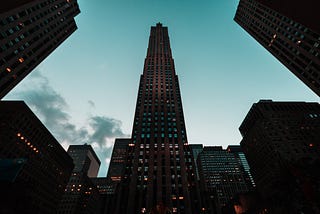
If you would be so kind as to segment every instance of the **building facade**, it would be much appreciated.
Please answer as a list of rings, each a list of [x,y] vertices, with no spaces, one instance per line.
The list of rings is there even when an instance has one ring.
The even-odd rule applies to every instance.
[[[110,162],[107,175],[105,178],[96,178],[92,180],[96,183],[99,190],[102,204],[101,209],[101,213],[106,214],[112,214],[114,213],[116,197],[116,193],[119,188],[125,168],[126,164],[128,147],[131,142],[131,138],[116,138],[114,144]]]
[[[63,148],[27,106],[23,101],[0,101],[0,163],[1,167],[0,180],[1,192],[2,196],[0,209],[0,213],[21,213],[32,214],[50,213],[55,214],[57,209],[57,205],[61,199],[74,166],[70,157]]]
[[[245,176],[242,170],[238,160],[233,154],[224,149],[220,146],[205,146],[202,151],[198,156],[197,160],[200,178],[200,190],[204,207],[207,213],[221,213],[224,206],[232,199],[235,194],[248,191],[248,187],[245,180]]]
[[[101,205],[99,191],[96,184],[90,179],[97,177],[98,172],[100,165],[100,161],[96,154],[90,145],[85,144],[83,145],[70,145],[67,152],[73,160],[75,166],[72,172],[71,176],[67,185],[62,199],[59,205],[57,214],[62,214],[66,213],[73,214],[79,213],[80,214],[94,214],[99,213],[101,209]]]
[[[99,177],[95,178],[91,178],[91,180],[96,187],[99,192],[99,206],[100,210],[95,214],[111,214],[113,209],[112,209],[114,201],[114,189],[112,181],[111,181],[106,177]]]
[[[121,180],[125,166],[127,150],[130,143],[131,143],[131,139],[130,138],[124,139],[126,138],[116,138],[114,144],[110,162],[107,175],[107,178],[117,183],[119,183]]]
[[[172,57],[167,27],[163,27],[161,23],[159,23],[151,28],[148,48],[143,71],[141,76],[133,125],[132,140],[128,148],[128,154],[125,172],[120,191],[122,196],[117,205],[118,209],[115,213],[143,213],[154,212],[193,213],[199,212],[195,210],[199,203],[193,191],[195,187],[195,174],[192,165],[192,157],[190,149],[187,145],[187,138],[178,79],[178,77],[175,72],[174,61]]]
[[[97,177],[100,165],[101,162],[95,152],[91,146],[92,145],[85,144],[83,145],[70,145],[67,152],[73,160],[75,166],[73,171],[76,172],[84,172],[86,173],[88,177]]]
[[[198,168],[197,161],[198,156],[203,150],[203,144],[189,144],[189,146],[192,152],[193,160],[195,167],[196,179],[199,181],[200,180]]]
[[[320,2],[311,0],[301,1],[296,1],[280,0],[276,1],[260,0],[240,0],[234,19],[237,23],[283,64],[313,91],[320,96],[320,28],[318,23],[320,19],[318,9],[320,6]]]
[[[38,65],[55,49],[74,32],[77,28],[74,18],[80,11],[76,0],[10,0],[1,3],[0,12],[0,100],[16,85]]]
[[[267,203],[271,213],[318,213],[320,201],[320,175],[319,171],[320,163],[320,105],[317,103],[295,102],[282,102],[260,101],[253,105],[239,128],[243,137],[241,145],[248,161],[258,191]]]
[[[238,161],[239,163],[245,179],[245,181],[249,190],[253,190],[255,188],[255,184],[254,180],[250,171],[250,167],[243,151],[240,145],[230,145],[226,148],[228,152],[233,154]]]

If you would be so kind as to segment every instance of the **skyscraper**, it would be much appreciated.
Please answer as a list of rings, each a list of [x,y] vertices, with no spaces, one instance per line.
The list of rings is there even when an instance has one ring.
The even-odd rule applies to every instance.
[[[115,141],[110,162],[106,179],[104,184],[105,188],[105,192],[102,199],[104,202],[103,204],[104,214],[110,213],[114,213],[113,212],[115,206],[116,194],[116,190],[119,189],[119,185],[122,179],[123,173],[125,169],[126,166],[127,154],[128,147],[131,142],[131,138],[116,138]]]
[[[2,1],[0,9],[0,99],[4,96],[39,64],[55,49],[74,32],[77,28],[74,18],[80,11],[76,0],[12,0],[8,1]]]
[[[257,189],[269,207],[271,213],[319,213],[320,209],[320,175],[319,171],[320,163],[320,105],[317,103],[295,102],[282,102],[260,101],[253,105],[239,128],[243,137],[241,145],[248,161]]]
[[[35,213],[42,213],[55,214],[57,209],[57,205],[61,199],[71,173],[74,166],[70,157],[58,142],[28,107],[23,101],[0,101],[0,176],[1,200],[0,213],[24,213],[28,214]]]
[[[193,161],[195,166],[196,178],[199,182],[200,177],[199,176],[197,161],[198,156],[203,150],[203,144],[189,144],[189,146],[192,152]]]
[[[318,10],[320,6],[320,1],[308,0],[303,1],[293,0],[294,1],[284,0],[271,1],[265,0],[240,0],[234,20],[293,73],[313,91],[320,96],[320,28],[319,24],[320,16]]]
[[[229,201],[236,193],[243,192],[247,191],[249,188],[246,183],[245,179],[245,175],[241,168],[241,165],[236,157],[231,153],[224,149],[220,146],[205,146],[202,152],[199,154],[197,159],[200,178],[201,195],[204,207],[207,213],[213,214],[217,213],[221,213],[222,207],[226,206]]]
[[[116,138],[115,141],[111,158],[108,170],[107,178],[115,182],[115,183],[119,183],[121,181],[121,177],[125,166],[126,157],[128,145],[131,143],[131,139],[130,138],[124,139],[126,138]]]
[[[98,171],[99,171],[100,163],[101,163],[98,157],[94,151],[91,145],[85,144],[83,145],[70,145],[67,152],[73,160],[75,166],[73,171],[76,172],[83,172],[89,177],[97,177]]]
[[[67,152],[73,160],[75,166],[72,172],[71,176],[67,185],[62,199],[59,205],[57,213],[60,214],[68,213],[91,214],[95,214],[100,212],[100,207],[101,203],[100,199],[99,190],[96,184],[91,179],[97,176],[100,164],[100,161],[96,154],[90,145],[85,144],[83,145],[70,145]]]
[[[191,152],[188,145],[179,86],[178,77],[175,72],[174,61],[172,57],[167,27],[163,27],[160,22],[156,26],[152,27],[149,39],[149,44],[143,72],[141,76],[133,125],[132,137],[132,141],[129,146],[126,169],[122,183],[121,199],[116,213],[146,213],[152,211],[158,211],[178,213],[196,213],[195,208],[199,202],[192,192],[195,184],[195,174],[192,165]]]
[[[243,172],[244,176],[248,189],[252,190],[255,186],[255,183],[252,176],[250,171],[250,167],[248,163],[240,145],[230,145],[226,148],[228,152],[233,154],[238,161],[241,167],[241,169]]]

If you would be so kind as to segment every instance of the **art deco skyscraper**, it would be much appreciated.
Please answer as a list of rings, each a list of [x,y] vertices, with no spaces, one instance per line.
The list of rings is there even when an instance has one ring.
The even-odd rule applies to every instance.
[[[0,99],[4,96],[39,64],[55,49],[74,32],[77,28],[74,18],[80,11],[76,0],[9,0],[1,2],[0,11]]]
[[[320,27],[319,23],[320,17],[319,9],[320,5],[320,1],[308,0],[301,1],[295,0],[279,0],[275,1],[263,0],[240,0],[234,20],[242,27],[263,46],[313,91],[320,96]]]
[[[187,143],[186,131],[179,86],[178,78],[175,72],[174,62],[171,52],[167,27],[163,27],[161,23],[156,24],[158,25],[151,27],[151,33],[149,39],[149,44],[143,72],[141,76],[134,120],[132,136],[132,141],[129,146],[126,171],[122,183],[121,199],[116,213],[145,213],[156,210],[169,211],[176,213],[197,213],[192,209],[199,203],[193,193],[195,182],[195,175],[192,165],[191,153]]]

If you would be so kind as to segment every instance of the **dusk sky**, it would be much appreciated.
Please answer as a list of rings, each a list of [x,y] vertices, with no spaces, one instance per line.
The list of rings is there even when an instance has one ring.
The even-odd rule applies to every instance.
[[[319,97],[306,86],[240,27],[233,20],[239,0],[202,0],[201,2],[193,0],[89,0],[78,0],[81,12],[76,18],[78,29],[27,77],[6,96],[5,100],[24,100],[66,150],[69,144],[91,144],[101,160],[100,175],[105,177],[115,137],[130,137],[131,133],[140,76],[142,72],[147,49],[150,27],[159,22],[168,27],[172,52],[179,80],[189,144],[221,145],[225,148],[232,144],[239,144],[241,137],[238,129],[252,104],[262,99],[271,99],[275,101],[298,101],[319,102]]]

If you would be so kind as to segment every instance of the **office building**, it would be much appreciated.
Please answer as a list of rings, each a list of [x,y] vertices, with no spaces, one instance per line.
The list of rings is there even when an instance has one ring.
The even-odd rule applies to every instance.
[[[248,163],[240,145],[230,145],[226,148],[228,152],[233,154],[238,161],[239,163],[245,179],[248,189],[253,190],[255,186],[255,183],[250,171],[250,167]]]
[[[99,204],[98,206],[100,210],[95,214],[108,214],[112,210],[113,202],[114,190],[111,181],[106,177],[98,177],[96,178],[91,178],[91,180],[94,185],[97,189],[99,193]]]
[[[255,39],[274,56],[313,91],[320,96],[320,25],[319,27],[320,14],[318,10],[320,6],[320,2],[311,0],[300,1],[296,0],[291,1],[287,0],[279,0],[275,1],[263,0],[240,0],[234,20]]]
[[[83,145],[70,145],[67,152],[73,160],[73,161],[75,165],[73,172],[84,172],[86,173],[88,177],[97,177],[100,165],[101,162],[93,149],[90,144],[85,144]]]
[[[233,154],[224,149],[220,146],[204,146],[203,151],[199,154],[197,159],[200,178],[200,188],[203,206],[208,214],[221,213],[222,208],[232,199],[235,194],[242,192],[246,192],[248,189],[247,185],[245,181],[245,177],[238,160]]]
[[[41,213],[55,214],[57,209],[57,205],[61,199],[71,173],[74,166],[70,157],[63,148],[23,101],[0,101],[0,108],[0,183],[2,198],[1,200],[0,213],[24,213],[28,214]]]
[[[124,172],[126,159],[127,159],[127,152],[128,146],[131,141],[131,138],[116,138],[114,144],[110,162],[108,170],[107,177],[103,178],[104,177],[94,178],[91,179],[98,189],[100,194],[101,207],[101,211],[100,213],[104,214],[113,213],[115,201],[115,194],[118,187],[121,181]]]
[[[151,27],[149,42],[143,73],[140,78],[140,82],[136,107],[133,125],[132,140],[128,148],[128,154],[124,177],[121,182],[120,198],[117,203],[117,209],[115,213],[137,213],[160,212],[185,213],[199,213],[198,207],[199,202],[195,193],[195,174],[192,165],[192,155],[188,144],[182,106],[178,77],[175,72],[174,61],[172,57],[168,33],[168,28],[159,23],[155,26]]]
[[[112,153],[110,162],[107,175],[107,178],[117,183],[119,183],[121,180],[125,166],[126,156],[128,147],[131,141],[130,137],[126,139],[122,138],[116,138],[115,141],[113,148],[113,152]]]
[[[201,144],[189,144],[190,149],[191,149],[193,160],[195,167],[196,178],[199,182],[200,179],[198,169],[197,160],[199,153],[201,153],[203,150],[203,145]]]
[[[86,144],[82,145],[70,145],[67,152],[73,160],[75,166],[65,190],[63,197],[59,205],[57,214],[62,214],[67,213],[71,214],[75,213],[84,214],[95,214],[100,212],[101,208],[99,190],[96,185],[91,178],[95,178],[97,176],[100,165],[100,161],[96,154],[90,145]]]
[[[241,142],[241,146],[250,166],[250,169],[258,191],[268,205],[271,213],[318,213],[320,201],[320,176],[319,172],[320,162],[320,105],[317,103],[295,102],[275,102],[268,100],[262,100],[253,105],[239,128],[243,138]]]
[[[38,65],[55,49],[74,32],[77,28],[74,18],[80,11],[76,0],[12,0],[8,1],[2,1],[0,9],[0,100],[16,85]]]

